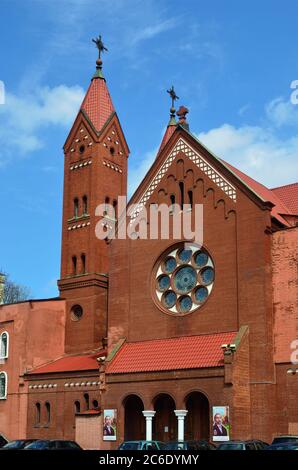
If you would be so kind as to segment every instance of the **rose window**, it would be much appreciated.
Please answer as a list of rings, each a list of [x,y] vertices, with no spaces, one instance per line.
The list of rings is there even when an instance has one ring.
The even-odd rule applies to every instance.
[[[184,314],[189,313],[197,309],[206,301],[212,290],[215,276],[213,261],[207,251],[203,248],[198,249],[197,245],[188,244],[185,246],[184,244],[179,247],[167,252],[159,262],[155,270],[155,280],[154,293],[159,304],[170,313],[177,314]]]

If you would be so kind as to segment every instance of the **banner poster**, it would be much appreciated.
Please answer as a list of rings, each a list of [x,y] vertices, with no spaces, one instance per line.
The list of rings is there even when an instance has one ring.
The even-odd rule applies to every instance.
[[[104,410],[103,419],[103,440],[106,441],[115,441],[117,438],[117,410],[115,409],[106,409],[108,410]]]
[[[213,438],[212,436],[213,441],[230,441],[230,429],[229,410],[229,406],[215,406],[212,409],[213,411],[212,415],[213,419],[213,423],[212,430]]]

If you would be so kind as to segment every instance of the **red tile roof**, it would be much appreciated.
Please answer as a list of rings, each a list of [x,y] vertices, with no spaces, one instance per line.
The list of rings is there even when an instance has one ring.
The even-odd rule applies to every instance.
[[[60,358],[56,360],[42,366],[36,368],[28,372],[28,374],[43,374],[61,372],[65,372],[94,370],[98,370],[99,368],[96,358],[104,354],[101,352],[96,353],[98,354],[88,355],[68,356]]]
[[[295,183],[283,186],[271,189],[271,190],[288,208],[293,214],[298,214],[298,183]]]
[[[113,359],[107,365],[106,372],[111,374],[120,373],[127,373],[189,369],[223,366],[223,353],[220,345],[232,343],[237,332],[230,332],[226,333],[218,333],[209,335],[191,336],[166,339],[147,340],[138,342],[124,343]]]
[[[164,135],[158,151],[157,156],[158,156],[169,140],[173,134],[176,129],[176,126],[174,125],[168,125]]]
[[[251,189],[265,201],[268,201],[274,204],[271,213],[275,218],[285,225],[289,225],[287,221],[283,218],[281,214],[292,214],[291,209],[285,205],[284,201],[272,190],[263,185],[239,170],[227,162],[222,160],[225,165],[233,172]]]
[[[108,119],[115,110],[105,81],[103,78],[93,78],[82,103],[81,108],[86,114],[93,125],[98,132],[100,131]]]

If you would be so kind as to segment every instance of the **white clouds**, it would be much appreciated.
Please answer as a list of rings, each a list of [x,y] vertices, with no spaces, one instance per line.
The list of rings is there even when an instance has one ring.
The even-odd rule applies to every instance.
[[[280,97],[272,100],[266,107],[266,114],[268,118],[276,127],[280,127],[284,125],[298,126],[298,107],[292,104],[290,100],[286,101]]]
[[[46,87],[38,87],[34,93],[24,94],[15,94],[7,93],[5,105],[0,107],[0,144],[2,151],[0,158],[0,164],[5,161],[9,154],[16,153],[22,155],[38,150],[44,146],[44,141],[42,134],[47,127],[52,126],[61,126],[68,129],[74,119],[84,95],[83,89],[78,86],[68,87],[64,85],[60,85],[52,88]]]
[[[170,18],[170,19],[163,21],[158,22],[152,25],[150,25],[142,29],[135,33],[132,41],[131,42],[134,46],[143,40],[153,39],[152,38],[158,35],[175,27],[176,25],[176,21],[174,18]]]
[[[257,126],[245,126],[236,128],[228,123],[204,133],[200,133],[198,137],[207,147],[219,157],[225,160],[238,168],[245,173],[269,187],[277,186],[294,182],[298,180],[298,136],[283,139],[278,137],[274,129],[268,129]]]

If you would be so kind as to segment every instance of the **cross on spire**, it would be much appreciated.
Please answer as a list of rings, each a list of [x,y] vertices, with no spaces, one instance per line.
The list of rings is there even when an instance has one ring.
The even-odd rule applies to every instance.
[[[92,39],[92,42],[94,42],[98,50],[98,58],[96,61],[96,71],[93,77],[94,78],[103,78],[102,71],[102,65],[101,54],[106,51],[108,51],[108,50],[105,46],[102,40],[102,36],[100,35],[94,39]]]

